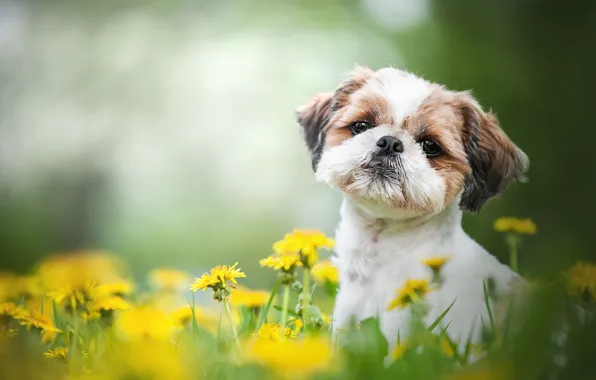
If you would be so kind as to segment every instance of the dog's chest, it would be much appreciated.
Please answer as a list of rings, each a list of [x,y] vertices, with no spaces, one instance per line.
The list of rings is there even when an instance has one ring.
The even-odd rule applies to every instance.
[[[381,229],[338,230],[337,237],[338,244],[336,250],[339,256],[337,262],[341,276],[340,292],[337,299],[335,314],[336,322],[338,326],[344,325],[352,319],[360,320],[383,314],[390,302],[396,295],[396,291],[403,286],[407,279],[428,277],[429,273],[419,258],[420,253],[429,249],[429,240],[422,244],[413,245],[411,239],[395,238],[390,235],[391,231]],[[396,318],[401,319],[398,312]]]

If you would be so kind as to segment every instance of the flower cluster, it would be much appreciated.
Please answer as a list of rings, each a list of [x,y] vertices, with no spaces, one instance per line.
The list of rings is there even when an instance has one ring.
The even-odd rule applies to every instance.
[[[509,248],[510,258],[510,262],[509,264],[512,270],[516,272],[518,271],[518,252],[522,235],[533,235],[537,233],[537,228],[534,222],[530,219],[520,219],[513,217],[501,217],[495,221],[494,228],[497,232],[501,232],[505,233],[505,242]]]
[[[77,252],[71,256],[63,254],[47,258],[29,275],[21,276],[0,272],[0,368],[21,378],[46,378],[51,380],[152,379],[182,380],[197,378],[333,379],[371,377],[382,379],[403,378],[457,378],[469,376],[488,376],[481,366],[471,363],[486,365],[487,361],[504,358],[511,349],[501,337],[505,329],[487,327],[478,343],[453,341],[449,331],[449,308],[434,321],[428,321],[427,295],[444,285],[442,276],[449,267],[450,256],[430,256],[418,264],[425,275],[407,280],[387,305],[380,305],[383,313],[409,313],[413,320],[407,334],[392,341],[389,350],[379,318],[372,318],[338,329],[324,311],[332,310],[336,287],[340,286],[340,274],[329,259],[319,260],[319,249],[333,247],[333,240],[319,232],[296,230],[274,245],[274,254],[260,261],[261,266],[271,268],[284,275],[292,274],[293,282],[286,282],[282,276],[271,290],[251,289],[238,281],[247,277],[237,264],[216,266],[193,281],[190,273],[172,268],[158,268],[148,273],[146,285],[133,283],[126,267],[111,255],[97,251]],[[586,304],[596,301],[596,263],[580,262],[565,272],[564,280],[570,294]],[[198,290],[209,291],[217,302],[209,299],[195,299]],[[491,325],[496,322],[489,306],[484,324]],[[28,371],[33,367],[40,368],[41,376]],[[519,235],[519,229],[506,233]],[[490,286],[484,290],[490,299]]]
[[[534,222],[530,219],[521,219],[513,217],[501,217],[495,221],[494,225],[494,229],[498,232],[511,232],[519,234],[532,235],[536,234],[537,228]]]
[[[398,308],[405,308],[410,304],[419,300],[425,296],[430,290],[430,282],[425,279],[412,279],[406,281],[404,286],[398,290],[396,298],[392,300],[387,308],[388,311]]]
[[[572,295],[580,297],[584,302],[592,302],[596,301],[596,264],[582,261],[577,263],[571,268],[569,270],[567,274],[567,284],[569,291]]]
[[[283,239],[273,244],[273,250],[277,255],[299,254],[302,264],[309,268],[316,264],[318,260],[318,251],[322,248],[333,248],[336,242],[321,232],[312,230],[303,230],[297,229],[290,233],[285,235]]]
[[[192,283],[190,288],[192,291],[196,291],[200,290],[204,291],[210,288],[214,290],[213,296],[216,300],[221,301],[226,300],[230,293],[229,284],[237,284],[237,278],[246,277],[245,273],[239,268],[235,267],[239,264],[236,262],[235,264],[230,266],[224,265],[219,265],[209,271],[211,272],[204,273],[200,278],[196,278],[194,282]]]

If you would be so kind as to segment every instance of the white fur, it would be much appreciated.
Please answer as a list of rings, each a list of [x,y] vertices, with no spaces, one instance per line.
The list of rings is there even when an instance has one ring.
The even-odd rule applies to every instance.
[[[352,319],[359,320],[379,315],[383,332],[391,345],[395,344],[398,333],[407,338],[410,315],[409,308],[387,311],[387,307],[408,279],[431,278],[431,271],[421,262],[423,258],[450,256],[442,271],[444,281],[439,289],[428,294],[429,312],[426,323],[430,324],[456,300],[440,327],[450,324],[448,334],[458,343],[466,342],[473,331],[473,342],[481,338],[482,319],[489,321],[485,302],[483,282],[489,278],[493,278],[497,293],[505,293],[520,277],[482,248],[462,230],[458,195],[446,205],[446,187],[444,177],[433,169],[419,144],[402,126],[405,118],[416,113],[421,104],[438,86],[408,73],[393,69],[383,69],[376,72],[363,87],[351,95],[350,103],[341,115],[340,126],[354,121],[354,113],[358,111],[359,97],[381,96],[386,99],[393,117],[391,124],[379,125],[344,141],[339,145],[324,148],[316,172],[317,179],[343,191],[344,201],[341,210],[341,220],[336,233],[337,244],[335,262],[340,272],[340,288],[334,313],[334,329],[344,329]],[[388,135],[396,137],[402,141],[404,150],[394,161],[384,161],[379,170],[373,157],[378,139]]]
[[[489,320],[484,299],[483,281],[491,277],[496,283],[498,293],[504,293],[519,276],[487,252],[465,233],[460,224],[462,214],[455,201],[438,214],[408,217],[396,210],[389,219],[389,211],[383,210],[383,218],[375,209],[346,198],[341,209],[341,221],[336,232],[337,247],[334,261],[340,272],[340,288],[334,312],[334,329],[345,328],[352,318],[359,320],[379,315],[383,332],[391,345],[396,343],[398,331],[402,337],[407,337],[410,312],[409,308],[387,311],[388,305],[407,279],[430,278],[431,273],[420,260],[431,257],[451,256],[442,271],[444,282],[439,290],[432,291],[427,297],[430,309],[426,323],[430,324],[457,298],[456,302],[443,321],[442,326],[450,325],[448,331],[451,338],[460,343],[466,342],[473,329],[473,341],[479,341],[481,330],[481,317],[487,324]]]
[[[377,126],[350,139],[337,146],[325,149],[318,164],[316,173],[317,179],[339,188],[344,183],[350,183],[344,191],[362,200],[374,200],[386,205],[406,200],[413,205],[437,208],[443,207],[445,187],[444,180],[430,165],[418,143],[401,127],[406,117],[414,113],[437,86],[408,72],[392,69],[381,69],[375,73],[375,77],[367,82],[362,88],[352,95],[352,103],[356,104],[359,98],[373,94],[387,99],[393,116],[393,123]],[[395,181],[381,181],[362,169],[370,160],[377,147],[376,143],[381,137],[390,135],[399,138],[404,145],[404,152],[400,154],[400,165]],[[347,120],[351,120],[357,108],[349,105],[338,123],[342,124]]]

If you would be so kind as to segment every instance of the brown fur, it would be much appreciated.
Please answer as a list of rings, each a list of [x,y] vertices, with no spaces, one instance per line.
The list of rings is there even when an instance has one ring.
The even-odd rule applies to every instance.
[[[393,122],[391,114],[391,109],[385,98],[378,96],[359,96],[356,94],[352,103],[334,114],[327,125],[326,134],[327,138],[326,143],[327,146],[333,146],[341,144],[343,141],[352,137],[352,133],[350,127],[353,123],[360,121],[368,122],[372,126],[383,124],[389,124]]]
[[[501,128],[495,115],[490,111],[485,113],[475,99],[466,92],[457,94],[454,105],[462,114],[464,118],[464,128],[462,132],[462,137],[472,172],[467,178],[464,191],[460,205],[463,209],[470,211],[478,211],[487,200],[503,192],[512,181],[523,181],[529,166],[529,162],[526,156],[509,138]]]
[[[437,157],[429,159],[429,163],[444,178],[446,187],[445,200],[446,204],[452,201],[455,196],[461,191],[466,177],[470,174],[471,170],[463,144],[461,134],[464,127],[464,120],[454,103],[454,97],[453,93],[438,88],[423,102],[416,114],[407,119],[404,127],[418,142],[427,139],[437,142],[443,149],[444,153]]]
[[[316,96],[297,110],[297,119],[302,128],[305,140],[311,153],[313,170],[316,167],[325,142],[335,145],[339,144],[347,138],[352,137],[349,130],[342,130],[327,136],[329,126],[336,124],[332,119],[341,110],[349,104],[351,95],[363,86],[372,76],[375,73],[369,69],[357,67],[350,77],[342,82],[338,89],[333,93],[324,93]]]
[[[490,112],[485,113],[475,99],[466,92],[453,92],[433,84],[434,90],[414,114],[407,116],[400,128],[406,131],[418,142],[428,139],[436,142],[444,149],[442,154],[429,160],[430,165],[443,177],[446,187],[444,201],[447,205],[463,190],[460,208],[477,212],[487,200],[503,191],[511,181],[522,179],[528,165],[527,158],[513,143],[501,129],[495,116]],[[305,132],[305,136],[313,157],[313,168],[315,168],[324,147],[338,146],[352,137],[351,124],[360,121],[368,122],[372,127],[383,124],[395,126],[392,107],[386,98],[380,95],[359,90],[374,77],[375,73],[367,68],[357,68],[349,78],[345,79],[334,93],[323,94],[316,97],[299,111],[299,120]],[[352,179],[344,178],[340,187],[349,194]],[[407,199],[394,206],[400,208],[411,208]]]

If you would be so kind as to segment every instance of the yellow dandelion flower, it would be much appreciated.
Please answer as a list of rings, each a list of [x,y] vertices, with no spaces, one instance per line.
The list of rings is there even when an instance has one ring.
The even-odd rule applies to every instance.
[[[61,330],[56,327],[50,319],[46,316],[37,311],[29,311],[26,315],[22,316],[15,317],[15,319],[18,319],[21,325],[26,326],[29,328],[33,327],[41,330],[45,332],[61,332]]]
[[[116,320],[116,327],[122,336],[131,340],[146,339],[164,340],[168,339],[175,326],[171,316],[159,310],[146,307],[141,307],[137,308],[130,308],[122,312]]]
[[[293,331],[294,336],[297,336],[303,326],[303,323],[301,319],[297,318],[296,318],[290,322],[291,323],[289,324],[294,326]],[[323,312],[322,316],[324,320],[326,316],[326,315]]]
[[[267,339],[277,341],[281,339],[281,323],[264,323],[259,329],[257,333],[258,336],[263,339]],[[302,326],[302,321],[296,320],[300,322],[294,323],[294,329],[286,327],[283,334],[285,338],[293,338],[297,337]]]
[[[0,303],[0,320],[4,318],[11,318],[18,319],[26,317],[29,314],[26,310],[12,302],[7,302],[3,303]]]
[[[191,307],[187,305],[178,309],[173,312],[172,312],[171,316],[176,326],[181,327],[185,326],[186,325],[191,321],[192,321],[193,313]]]
[[[273,269],[277,271],[279,270],[290,271],[299,266],[302,266],[302,263],[300,259],[300,255],[297,253],[287,253],[285,254],[278,254],[272,255],[266,258],[259,261],[260,267],[268,267]]]
[[[328,370],[333,359],[332,348],[328,338],[324,337],[310,337],[302,340],[285,340],[255,339],[250,341],[246,346],[244,352],[244,359],[248,362],[256,363],[260,365],[271,369],[284,376],[308,376],[315,373]]]
[[[434,257],[422,260],[423,264],[430,268],[431,270],[436,271],[440,271],[445,264],[449,259],[449,257]]]
[[[407,280],[405,284],[402,288],[398,290],[397,295],[395,299],[391,301],[387,309],[389,311],[399,307],[399,308],[403,308],[407,306],[418,298],[422,298],[431,290],[429,285],[429,281],[425,279],[416,279],[412,280]]]
[[[514,232],[520,234],[524,234],[531,235],[536,234],[537,228],[534,222],[530,219],[520,219],[513,217],[501,217],[495,221],[494,225],[494,229],[498,232]]]
[[[258,330],[257,334],[260,338],[273,340],[278,341],[281,339],[281,329],[280,324],[276,323],[264,323]]]
[[[324,284],[328,282],[335,285],[339,284],[339,273],[337,268],[332,264],[330,260],[324,260],[313,266],[311,272],[315,280],[322,284]]]
[[[208,288],[214,288],[218,287],[225,288],[229,282],[237,284],[236,278],[246,277],[245,273],[241,272],[241,268],[235,268],[239,264],[236,262],[233,266],[219,265],[211,269],[209,273],[204,273],[200,278],[196,278],[194,282],[191,285],[191,291],[205,290]]]
[[[127,296],[133,293],[136,288],[132,282],[120,279],[116,281],[97,286],[92,289],[92,297],[97,298],[107,296]]]
[[[191,279],[192,278],[190,274],[184,271],[166,268],[160,268],[152,271],[148,274],[148,279],[153,288],[157,290],[168,291],[179,291],[183,290]]]
[[[204,291],[209,288],[214,288],[219,282],[219,280],[211,274],[209,273],[205,273],[199,278],[195,278],[195,280],[191,285],[191,289],[192,291],[196,291],[200,290]]]
[[[28,276],[22,276],[15,278],[15,282],[14,284],[15,288],[15,292],[21,296],[24,296],[29,298],[38,297],[43,293],[41,284],[39,278],[36,276],[30,275]]]
[[[231,290],[230,299],[230,304],[237,306],[243,306],[251,308],[255,308],[260,307],[267,302],[270,296],[270,292],[265,291],[261,290],[253,290],[242,286],[238,286],[237,288]]]
[[[120,297],[116,296],[107,296],[109,297],[104,297],[91,301],[88,308],[92,311],[103,311],[101,310],[109,311],[126,310],[131,307],[129,303],[124,300]]]
[[[169,341],[164,341],[147,340],[143,341],[135,341],[118,344],[114,349],[107,353],[107,357],[104,362],[111,364],[102,369],[94,370],[93,375],[93,380],[110,379],[150,379],[185,380],[193,378],[193,373],[200,373],[198,368],[193,368],[196,363],[188,363],[184,361],[177,348]],[[200,357],[197,361],[200,363]]]
[[[52,291],[47,292],[46,294],[48,298],[58,304],[64,304],[73,310],[77,310],[80,306],[85,304],[92,299],[91,294],[96,284],[89,282],[84,285],[78,286],[65,285]]]
[[[321,248],[325,248],[329,249],[334,247],[335,243],[334,239],[328,238],[323,232],[312,230],[305,230],[295,229],[292,233],[286,234],[283,239],[273,244],[273,249],[276,254],[299,253],[304,258],[303,262],[308,266],[311,267],[318,261],[318,250]]]
[[[57,347],[59,348],[51,349],[44,353],[44,357],[52,359],[56,359],[65,361],[69,350],[68,347]]]
[[[569,270],[567,274],[567,286],[570,294],[581,297],[587,301],[596,301],[596,264],[588,262],[578,262],[571,268]]]
[[[122,276],[125,266],[121,260],[112,254],[102,251],[83,251],[79,252],[75,252],[52,255],[41,262],[37,270],[37,274],[44,288],[51,291],[64,288],[74,288],[72,289],[85,288],[90,283],[101,285],[119,280]]]

